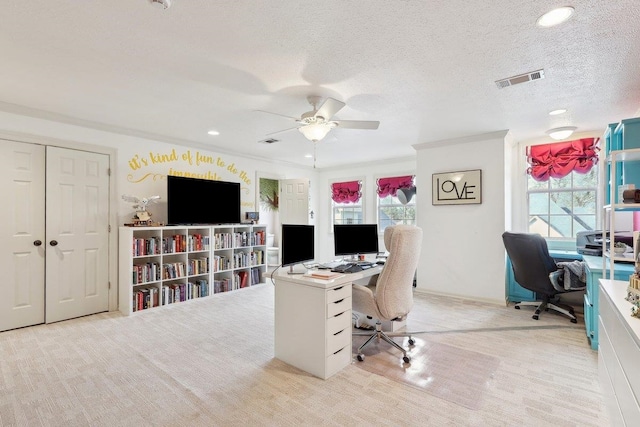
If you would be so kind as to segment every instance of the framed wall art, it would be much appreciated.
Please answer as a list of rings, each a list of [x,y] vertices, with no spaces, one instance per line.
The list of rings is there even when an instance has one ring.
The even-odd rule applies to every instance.
[[[482,203],[481,183],[481,169],[473,170],[439,173],[432,174],[432,205],[477,204]]]

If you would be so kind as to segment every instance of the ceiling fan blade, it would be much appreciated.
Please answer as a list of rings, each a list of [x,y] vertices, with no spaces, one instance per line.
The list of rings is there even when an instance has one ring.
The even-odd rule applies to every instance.
[[[365,121],[343,120],[338,121],[333,121],[336,125],[337,128],[354,129],[368,129],[373,130],[378,129],[380,121]]]
[[[298,127],[293,127],[291,128],[290,128],[274,132],[270,133],[267,133],[266,136],[269,136],[278,134],[286,132],[300,128]]]
[[[260,112],[275,115],[279,116],[296,121],[299,120],[298,118],[285,115],[268,111],[262,110],[251,110],[254,112]]]
[[[321,116],[326,120],[330,120],[339,110],[343,108],[346,104],[342,102],[332,98],[327,98],[321,106],[320,106],[315,114],[315,117]]]

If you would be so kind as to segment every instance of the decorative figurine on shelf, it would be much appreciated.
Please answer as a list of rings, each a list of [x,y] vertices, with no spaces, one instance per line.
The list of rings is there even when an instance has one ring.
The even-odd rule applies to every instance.
[[[153,225],[151,218],[152,214],[147,210],[147,205],[154,203],[161,198],[159,195],[147,197],[139,198],[135,196],[123,195],[122,198],[124,201],[135,203],[133,207],[136,211],[135,215],[134,215],[132,224],[126,224],[124,225],[142,226]]]

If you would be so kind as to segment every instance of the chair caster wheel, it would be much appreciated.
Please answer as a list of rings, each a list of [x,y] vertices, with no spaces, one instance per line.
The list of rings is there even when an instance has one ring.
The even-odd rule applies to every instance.
[[[413,345],[415,344],[415,340],[413,338],[409,338],[408,343],[409,345]]]
[[[357,356],[357,360],[361,362],[364,361],[364,357],[365,358],[363,354],[358,354]]]
[[[537,320],[539,319],[539,316],[538,315],[534,315],[533,314],[532,319]]]
[[[521,307],[516,305],[514,308],[519,310]]]
[[[405,363],[409,363],[411,359],[410,357],[405,355],[403,358],[403,360]]]
[[[577,319],[571,318],[573,319],[570,319],[572,323],[577,323]]]

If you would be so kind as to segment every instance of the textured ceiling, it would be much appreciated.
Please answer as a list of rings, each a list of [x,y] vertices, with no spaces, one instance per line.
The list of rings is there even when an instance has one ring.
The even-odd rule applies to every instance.
[[[534,23],[541,14],[563,3],[547,0],[528,1],[398,0],[253,1],[175,0],[167,11],[152,7],[147,0],[76,1],[3,1],[0,48],[0,109],[14,110],[195,147],[312,165],[304,155],[313,152],[313,145],[295,130],[274,135],[280,142],[270,144],[257,143],[270,133],[296,126],[292,120],[260,110],[296,117],[311,109],[305,98],[309,95],[329,96],[347,103],[334,119],[381,121],[378,131],[337,129],[316,146],[318,168],[414,155],[413,144],[509,129],[517,142],[542,138],[548,128],[565,125],[577,126],[579,131],[602,131],[608,123],[633,116],[640,106],[640,11],[635,0],[596,0],[572,1],[577,13],[564,25],[541,30]],[[498,90],[495,80],[543,68],[545,79]],[[568,107],[568,114],[550,118],[549,110]],[[208,129],[218,129],[220,136],[207,136]]]

